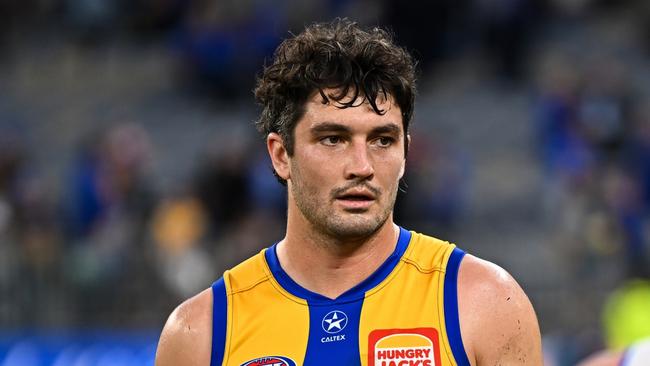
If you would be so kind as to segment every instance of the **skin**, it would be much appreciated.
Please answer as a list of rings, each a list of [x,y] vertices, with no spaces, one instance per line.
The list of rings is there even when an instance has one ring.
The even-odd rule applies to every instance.
[[[305,288],[331,298],[335,298],[367,277],[392,253],[399,232],[391,217],[399,182],[404,172],[405,161],[400,109],[388,100],[378,106],[387,112],[383,115],[377,115],[368,104],[353,108],[340,109],[331,104],[322,104],[320,96],[316,95],[307,103],[305,114],[295,128],[294,156],[289,156],[279,135],[269,134],[267,146],[277,173],[287,181],[290,194],[286,237],[277,246],[278,257],[283,268],[295,281]],[[346,198],[354,194],[365,194],[374,198],[364,202]]]
[[[580,362],[577,366],[620,366],[623,356],[623,351],[602,351],[595,354]]]
[[[458,300],[461,334],[469,360],[472,365],[488,366],[507,365],[542,365],[541,337],[536,316],[528,298],[516,281],[502,268],[494,264],[471,255],[466,255],[461,263],[458,281]]]
[[[307,103],[305,115],[296,125],[294,155],[289,155],[280,136],[271,132],[267,138],[267,147],[274,167],[279,176],[288,181],[288,217],[286,237],[276,247],[280,264],[292,279],[309,290],[334,299],[369,276],[394,250],[399,230],[393,221],[393,208],[399,182],[405,169],[404,134],[399,107],[390,99],[377,101],[386,114],[378,115],[365,103],[352,108],[340,109],[334,104],[324,104],[316,93]],[[528,298],[513,278],[500,267],[467,254],[460,266],[458,288],[460,322],[463,341],[471,364],[483,366],[506,365],[542,365],[541,341],[536,317]],[[156,365],[210,365],[212,293],[209,289],[182,304],[172,313],[163,330],[157,352]]]

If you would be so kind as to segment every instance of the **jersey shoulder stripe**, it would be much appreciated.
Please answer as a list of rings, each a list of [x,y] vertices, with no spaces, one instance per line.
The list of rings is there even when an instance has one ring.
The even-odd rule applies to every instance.
[[[213,319],[212,323],[213,327],[212,338],[211,358],[210,365],[213,366],[222,365],[223,361],[223,356],[225,352],[225,348],[227,329],[227,294],[224,279],[222,278],[211,285],[213,300],[213,305],[212,309]]]
[[[458,366],[471,366],[465,350],[461,335],[457,298],[458,294],[457,291],[458,273],[461,262],[465,254],[461,249],[454,248],[447,263],[446,273],[444,281],[444,312],[447,335],[452,352]]]

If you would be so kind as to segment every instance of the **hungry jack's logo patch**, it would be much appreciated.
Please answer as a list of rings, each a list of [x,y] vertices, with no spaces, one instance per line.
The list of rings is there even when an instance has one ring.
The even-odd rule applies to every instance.
[[[384,329],[372,331],[369,336],[368,366],[437,366],[441,365],[438,332],[433,328],[413,328],[411,329]]]

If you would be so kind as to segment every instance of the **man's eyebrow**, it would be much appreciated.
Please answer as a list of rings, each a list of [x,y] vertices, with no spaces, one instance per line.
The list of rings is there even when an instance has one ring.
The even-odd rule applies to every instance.
[[[323,122],[311,127],[310,131],[315,134],[326,132],[340,132],[351,133],[352,131],[349,127],[338,123],[332,122]],[[375,135],[384,134],[399,134],[401,131],[400,127],[394,123],[387,123],[387,124],[373,128],[369,134]]]
[[[385,125],[376,127],[370,132],[373,134],[385,134],[383,133],[399,134],[401,131],[400,127],[397,124],[391,123]]]
[[[323,122],[311,127],[310,131],[313,133],[328,132],[351,132],[350,128],[344,125],[338,123],[332,122]]]

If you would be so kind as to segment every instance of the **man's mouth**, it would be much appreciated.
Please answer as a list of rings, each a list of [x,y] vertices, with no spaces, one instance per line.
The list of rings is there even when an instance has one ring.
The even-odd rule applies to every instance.
[[[375,199],[370,196],[366,195],[360,195],[351,194],[347,195],[343,195],[336,198],[339,199],[346,200],[359,201],[368,201],[373,200]]]
[[[346,210],[366,210],[376,199],[376,195],[372,192],[368,190],[364,189],[359,190],[354,188],[336,196],[336,201],[340,203]]]
[[[360,201],[363,200],[372,200],[376,199],[376,194],[368,189],[349,189],[335,196],[337,199],[354,200]]]

